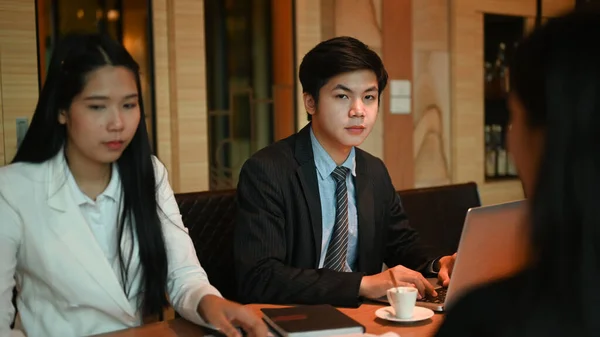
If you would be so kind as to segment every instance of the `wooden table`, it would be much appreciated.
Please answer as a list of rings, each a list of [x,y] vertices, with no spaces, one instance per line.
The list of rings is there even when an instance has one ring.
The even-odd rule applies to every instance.
[[[341,311],[353,318],[366,327],[367,333],[380,334],[390,331],[396,332],[402,337],[428,337],[433,336],[443,319],[443,315],[436,314],[430,319],[418,323],[408,324],[399,324],[380,319],[375,316],[375,311],[379,308],[384,306],[382,304],[366,303],[357,308],[340,308]],[[210,336],[210,332],[198,326],[183,319],[179,318],[173,320],[149,324],[140,327],[102,335],[104,337],[187,337]],[[282,306],[272,305],[252,304],[247,306],[255,311],[258,315],[262,317],[261,308],[274,308]]]

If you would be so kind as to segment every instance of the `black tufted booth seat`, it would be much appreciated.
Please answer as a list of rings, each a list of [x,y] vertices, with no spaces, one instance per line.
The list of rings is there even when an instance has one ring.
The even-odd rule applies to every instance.
[[[226,298],[236,300],[235,276],[233,262],[233,233],[236,211],[236,190],[224,190],[175,194],[182,216],[184,225],[188,228],[200,261],[207,273],[210,281]],[[473,182],[469,183],[397,191],[408,216],[411,226],[418,230],[423,241],[436,256],[451,254],[457,250],[467,210],[481,205],[477,185]]]
[[[440,256],[453,254],[457,250],[467,212],[469,208],[481,206],[478,190],[476,182],[405,190],[398,192],[411,226],[417,230],[422,240],[428,247],[430,252],[436,256]]]
[[[236,288],[233,261],[233,233],[236,211],[236,190],[225,190],[223,191],[208,191],[176,194],[175,196],[181,213],[184,225],[189,229],[189,233],[201,264],[208,275],[210,281],[226,298],[236,300]]]

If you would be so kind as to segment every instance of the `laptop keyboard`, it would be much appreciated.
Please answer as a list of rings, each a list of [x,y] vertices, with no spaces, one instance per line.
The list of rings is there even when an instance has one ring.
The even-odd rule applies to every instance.
[[[437,297],[428,296],[417,301],[423,302],[439,304],[443,304],[445,300],[447,291],[447,288],[437,288],[436,291],[438,295]]]

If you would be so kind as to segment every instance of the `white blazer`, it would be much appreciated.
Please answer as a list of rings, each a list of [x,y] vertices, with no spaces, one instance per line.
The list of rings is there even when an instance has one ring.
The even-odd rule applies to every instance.
[[[14,310],[11,302],[12,290],[16,280],[19,290],[17,305],[19,312],[18,328],[29,337],[84,336],[124,329],[140,325],[143,319],[137,306],[140,289],[139,257],[134,253],[128,274],[131,284],[129,299],[125,294],[120,283],[73,198],[66,180],[68,167],[61,151],[57,156],[41,164],[17,163],[0,168],[0,337],[17,335],[17,330],[11,331],[9,326],[14,316]],[[209,283],[206,273],[199,264],[193,244],[183,223],[171,188],[168,182],[166,168],[153,156],[157,187],[157,197],[168,256],[168,272],[167,289],[169,298],[175,310],[186,319],[201,325],[206,325],[196,311],[199,301],[206,294],[222,295]],[[138,242],[124,231],[124,239],[122,247],[126,248]]]

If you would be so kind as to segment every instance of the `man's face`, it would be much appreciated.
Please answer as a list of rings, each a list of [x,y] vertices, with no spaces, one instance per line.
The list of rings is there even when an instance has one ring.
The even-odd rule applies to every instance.
[[[375,73],[370,70],[359,70],[354,72],[343,73],[333,77],[319,90],[319,101],[315,105],[314,98],[305,92],[304,99],[306,110],[312,117],[312,128],[322,146],[331,154],[330,150],[339,151],[344,151],[352,147],[361,145],[371,131],[378,114],[378,83]]]

